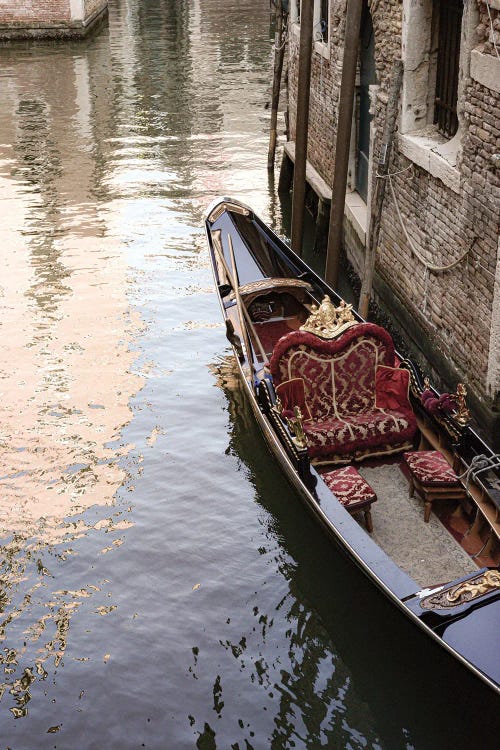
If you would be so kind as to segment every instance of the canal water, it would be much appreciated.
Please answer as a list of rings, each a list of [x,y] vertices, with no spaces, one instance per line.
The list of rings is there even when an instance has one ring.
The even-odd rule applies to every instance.
[[[399,618],[323,534],[273,464],[239,391],[214,292],[203,230],[203,213],[213,198],[224,193],[245,201],[282,234],[284,213],[266,169],[273,34],[267,0],[110,0],[109,24],[82,43],[6,45],[0,49],[1,100],[0,117],[0,450],[0,750],[64,749],[253,750],[300,748],[375,749],[494,748],[499,714],[488,691]]]

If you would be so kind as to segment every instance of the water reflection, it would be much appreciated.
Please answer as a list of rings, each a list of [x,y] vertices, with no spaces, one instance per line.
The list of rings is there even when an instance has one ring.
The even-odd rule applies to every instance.
[[[62,49],[43,55],[22,45],[4,51],[4,109],[0,122],[0,199],[9,223],[2,227],[1,330],[0,472],[2,491],[0,514],[0,643],[5,644],[0,655],[0,698],[16,719],[27,716],[33,684],[60,667],[68,644],[70,622],[86,599],[102,592],[103,582],[88,571],[78,588],[60,588],[59,567],[80,553],[74,545],[86,535],[101,536],[100,554],[116,549],[123,541],[120,537],[132,523],[125,508],[110,510],[116,503],[116,492],[127,479],[125,460],[131,446],[121,443],[121,432],[132,416],[130,401],[144,380],[131,369],[136,356],[132,346],[139,327],[138,316],[129,309],[127,268],[116,239],[111,235],[95,200],[95,151],[102,147],[93,136],[95,112],[87,60]],[[98,615],[108,615],[114,605],[98,606]],[[84,515],[89,508],[103,507],[103,513]]]
[[[268,46],[254,44],[254,28],[248,24],[239,28],[240,42],[220,55],[228,37],[218,20],[220,11],[215,3],[137,3],[117,0],[111,4],[110,27],[84,45],[14,45],[2,49],[4,106],[0,119],[0,199],[10,225],[2,227],[1,354],[0,378],[2,383],[0,472],[2,477],[0,639],[5,646],[0,657],[4,675],[0,694],[14,718],[27,717],[34,682],[42,683],[63,666],[73,619],[95,597],[97,616],[113,615],[117,606],[105,599],[106,581],[93,561],[120,548],[133,523],[125,492],[132,492],[142,473],[142,453],[122,435],[132,417],[131,400],[147,379],[168,377],[174,371],[136,348],[145,325],[136,311],[155,287],[158,265],[177,274],[171,295],[207,293],[192,277],[207,261],[198,259],[204,244],[199,228],[205,204],[228,183],[216,171],[227,170],[236,182],[241,165],[226,152],[228,139],[235,147],[248,129],[239,97],[234,96],[235,65],[248,73],[248,97],[262,88],[256,70],[268,54]],[[151,422],[139,438],[143,448],[154,450],[167,431],[163,423]],[[172,331],[189,331],[220,324],[191,317],[173,323]],[[233,24],[240,18],[240,8],[234,3],[227,14]],[[237,117],[242,128],[224,131],[226,120]],[[246,153],[232,146],[233,155],[248,160]]]

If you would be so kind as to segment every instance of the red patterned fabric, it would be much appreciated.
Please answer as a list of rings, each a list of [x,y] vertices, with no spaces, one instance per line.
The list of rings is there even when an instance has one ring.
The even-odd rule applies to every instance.
[[[374,491],[353,466],[347,466],[332,471],[323,473],[322,478],[330,490],[347,509],[350,510],[364,506],[373,502],[377,499]]]
[[[276,384],[298,378],[304,382],[304,394],[312,419],[304,428],[308,438],[308,452],[311,457],[360,451],[373,447],[401,444],[402,449],[410,447],[416,428],[416,420],[408,400],[400,399],[396,408],[384,408],[375,401],[380,397],[376,390],[376,375],[382,366],[392,373],[395,357],[392,339],[387,331],[374,324],[367,323],[354,326],[335,340],[324,340],[308,332],[295,331],[281,338],[276,345],[269,365]],[[393,393],[386,397],[396,399],[396,386],[392,383]]]
[[[300,378],[296,378],[284,382],[276,387],[276,394],[279,398],[283,407],[283,415],[286,417],[294,417],[294,407],[299,406],[304,421],[311,420],[311,414],[305,398],[304,387],[304,381]]]
[[[413,477],[424,486],[443,486],[460,485],[457,476],[444,457],[439,451],[419,451],[415,452],[405,452],[403,456]]]
[[[394,411],[386,412],[381,410],[355,415],[348,419],[333,419],[321,422],[312,422],[303,424],[308,441],[308,452],[311,458],[334,453],[349,453],[360,448],[375,448],[382,445],[389,446],[396,443],[401,444],[401,450],[411,446],[411,441],[415,433],[415,420],[403,413]]]
[[[318,377],[327,376],[330,382],[326,387],[325,394],[331,398],[335,389],[335,399],[338,408],[347,413],[357,411],[361,405],[367,408],[373,407],[375,396],[375,370],[378,365],[392,366],[394,362],[394,347],[390,335],[382,328],[370,323],[355,325],[335,340],[324,340],[308,332],[296,331],[282,337],[276,344],[270,363],[271,372],[276,383],[296,377],[303,377],[306,384],[306,396],[309,400],[307,389],[308,376],[316,386]],[[321,405],[329,413],[331,405]],[[312,407],[314,417],[322,415],[316,415]]]
[[[259,323],[255,323],[256,331],[263,347],[266,352],[271,353],[273,348],[280,338],[291,332],[294,330],[292,326],[290,326],[286,320],[280,320],[276,321],[269,321],[263,324]]]
[[[404,411],[411,410],[411,406],[409,400],[409,390],[410,374],[408,370],[384,366],[377,366],[375,378],[376,396],[376,404],[377,408],[394,410],[402,409]]]

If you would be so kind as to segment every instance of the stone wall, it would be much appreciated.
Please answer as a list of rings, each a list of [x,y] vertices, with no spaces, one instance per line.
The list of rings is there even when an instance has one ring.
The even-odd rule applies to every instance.
[[[407,324],[403,334],[429,371],[433,369],[446,387],[454,387],[459,379],[466,382],[475,414],[481,423],[489,425],[489,436],[499,424],[497,410],[500,390],[499,341],[500,284],[495,285],[498,260],[498,240],[500,208],[500,69],[493,42],[500,43],[500,0],[488,0],[492,24],[484,0],[465,0],[459,92],[459,134],[448,142],[430,126],[425,130],[395,137],[390,172],[401,172],[393,177],[396,202],[387,186],[376,268],[375,294],[391,312],[402,312]],[[334,165],[335,137],[342,59],[346,0],[330,0],[330,43],[327,51],[316,44],[313,51],[309,130],[308,158],[316,170],[331,185]],[[407,54],[402,44],[419,30],[404,25],[403,9],[412,11],[429,0],[389,0],[369,0],[375,38],[375,61],[378,89],[373,101],[371,179],[373,187],[383,125],[393,58]],[[291,138],[295,139],[295,107],[299,38],[297,25],[290,33],[290,111]],[[352,232],[348,226],[345,237],[347,257],[353,262],[356,250],[348,245]],[[403,101],[411,104],[411,79],[407,78]],[[466,253],[465,258],[449,270],[437,271],[432,267],[447,267]],[[370,192],[366,214],[370,215]]]
[[[77,37],[85,35],[107,14],[108,0],[0,0],[0,39]]]

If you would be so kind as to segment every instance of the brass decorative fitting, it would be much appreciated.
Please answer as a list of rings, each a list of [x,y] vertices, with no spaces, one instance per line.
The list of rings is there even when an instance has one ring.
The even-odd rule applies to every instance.
[[[294,418],[287,418],[287,423],[290,430],[294,435],[294,442],[299,449],[305,449],[307,446],[307,438],[304,431],[303,424],[303,418],[299,406],[294,406]]]
[[[465,385],[462,383],[458,383],[456,391],[456,400],[457,406],[455,414],[453,415],[455,420],[460,424],[464,426],[467,425],[471,418],[470,413],[467,407],[466,402],[467,391]]]

